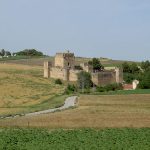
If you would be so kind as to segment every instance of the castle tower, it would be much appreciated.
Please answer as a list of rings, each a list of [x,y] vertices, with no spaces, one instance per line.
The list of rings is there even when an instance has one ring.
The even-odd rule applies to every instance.
[[[49,78],[50,76],[50,71],[51,63],[47,61],[45,61],[44,64],[44,78]]]
[[[74,53],[71,53],[68,51],[64,53],[56,53],[55,60],[55,67],[66,68],[68,68],[73,69],[75,65],[75,58]]]

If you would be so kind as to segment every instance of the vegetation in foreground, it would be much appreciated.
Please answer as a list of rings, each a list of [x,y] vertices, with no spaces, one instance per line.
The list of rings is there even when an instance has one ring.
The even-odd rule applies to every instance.
[[[150,128],[132,129],[125,128],[123,129],[111,129],[97,130],[91,129],[69,130],[59,130],[51,131],[40,129],[6,129],[1,131],[0,134],[0,149],[4,149],[11,150],[13,149],[18,150],[23,150],[27,149],[38,150],[42,149],[43,150],[51,149],[60,150],[64,150],[68,149],[73,150],[81,149],[88,150],[94,150],[98,149],[109,150],[107,149],[115,150],[120,149],[118,150],[138,149],[149,150],[150,144]]]

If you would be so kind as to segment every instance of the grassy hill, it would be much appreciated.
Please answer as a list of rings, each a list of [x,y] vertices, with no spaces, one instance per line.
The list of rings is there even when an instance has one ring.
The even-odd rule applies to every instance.
[[[43,68],[41,67],[36,67],[24,65],[15,64],[11,64],[1,63],[0,66],[0,116],[3,115],[8,115],[12,114],[23,113],[39,110],[53,107],[57,107],[63,104],[64,100],[65,99],[56,99],[56,95],[59,94],[63,93],[64,89],[64,85],[56,85],[52,79],[44,79],[43,76]]]

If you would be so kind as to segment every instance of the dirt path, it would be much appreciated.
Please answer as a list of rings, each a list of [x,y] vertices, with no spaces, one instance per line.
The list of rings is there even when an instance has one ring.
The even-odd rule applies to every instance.
[[[74,107],[76,102],[77,96],[74,96],[67,98],[65,101],[64,105],[62,107],[51,109],[46,110],[37,112],[29,113],[24,116],[32,116],[36,115],[49,113],[61,110],[67,109],[71,107]]]
[[[59,111],[70,108],[70,107],[74,107],[76,103],[77,97],[78,96],[71,96],[73,97],[68,97],[65,101],[64,105],[58,108],[50,109],[42,111],[35,112],[31,113],[28,113],[23,115],[19,115],[6,117],[1,117],[1,119],[8,118],[13,118],[21,116],[34,116],[42,114],[50,113],[54,112]]]

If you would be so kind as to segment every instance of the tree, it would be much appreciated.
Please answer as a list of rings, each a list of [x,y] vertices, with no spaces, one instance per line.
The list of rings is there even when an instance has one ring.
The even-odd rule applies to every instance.
[[[136,79],[135,75],[131,73],[124,73],[123,76],[125,82],[128,83],[132,83],[133,80]]]
[[[7,56],[11,56],[11,52],[7,51],[5,51],[5,55]]]
[[[141,64],[141,67],[144,71],[149,70],[150,70],[150,61],[147,60],[147,61],[144,62],[144,60]]]
[[[127,73],[130,73],[130,67],[128,63],[126,62],[125,62],[122,64],[123,72]]]
[[[78,73],[78,85],[80,89],[82,89],[86,88],[87,89],[91,87],[92,86],[91,75],[90,73],[84,71],[80,71],[82,72]]]
[[[93,71],[95,72],[100,71],[104,69],[103,65],[101,63],[98,58],[93,58],[92,61],[89,61],[88,64],[93,66]]]
[[[135,63],[129,64],[126,62],[125,62],[122,64],[123,72],[128,73],[133,73],[133,74],[141,72],[140,71],[140,70],[137,64]]]
[[[26,49],[22,51],[16,53],[16,55],[21,56],[43,56],[43,53],[34,49]]]
[[[139,84],[139,87],[143,89],[150,89],[150,69],[149,71],[145,71]]]
[[[130,72],[134,74],[137,73],[141,72],[140,71],[140,70],[137,64],[136,63],[132,63],[130,66]]]
[[[0,53],[1,56],[4,56],[5,54],[5,50],[3,48]]]

